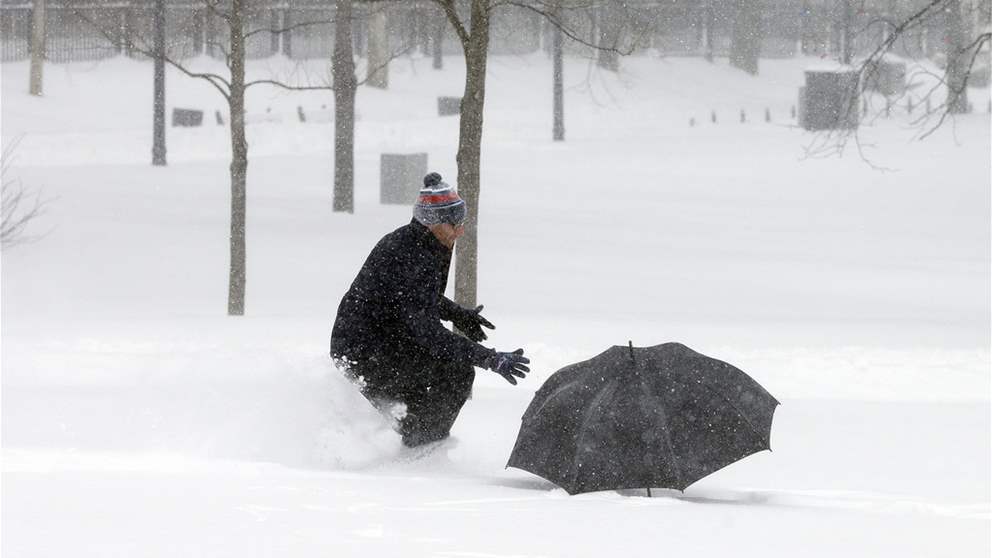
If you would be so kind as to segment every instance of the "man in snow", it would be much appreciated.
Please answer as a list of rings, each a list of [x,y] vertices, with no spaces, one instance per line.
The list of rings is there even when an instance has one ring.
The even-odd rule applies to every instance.
[[[438,173],[429,173],[424,180],[424,186],[414,207],[412,221],[382,238],[372,251],[339,306],[331,338],[331,357],[361,385],[362,392],[377,408],[384,409],[395,402],[405,404],[407,410],[397,425],[404,444],[412,447],[446,438],[460,410],[470,395],[476,366],[494,371],[514,385],[530,371],[521,348],[513,352],[498,352],[478,344],[487,338],[483,328],[495,329],[481,314],[482,306],[472,309],[463,308],[444,296],[454,242],[463,234],[467,210],[465,203]],[[454,333],[443,326],[441,320],[451,322],[464,336]]]

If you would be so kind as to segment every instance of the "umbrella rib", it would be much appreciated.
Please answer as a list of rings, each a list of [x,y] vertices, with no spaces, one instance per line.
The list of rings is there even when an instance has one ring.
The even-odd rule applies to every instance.
[[[575,461],[572,476],[571,483],[574,487],[579,471],[579,466],[578,461],[580,454],[580,449],[587,430],[586,425],[591,419],[594,413],[597,409],[597,404],[605,398],[607,394],[611,395],[617,389],[618,380],[613,380],[608,388],[602,389],[590,403],[588,408],[584,414],[582,422],[579,426],[578,435],[576,442],[573,460]]]
[[[668,426],[668,417],[663,408],[658,407],[658,411],[662,417],[662,428],[665,438],[665,442],[671,455],[674,457],[676,456],[673,444],[672,445],[670,433]],[[674,467],[679,486],[683,486],[683,475],[677,459],[673,459],[672,463]]]

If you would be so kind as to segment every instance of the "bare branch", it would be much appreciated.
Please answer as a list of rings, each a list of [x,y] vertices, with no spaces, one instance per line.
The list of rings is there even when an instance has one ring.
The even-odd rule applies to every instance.
[[[892,27],[886,38],[864,59],[858,67],[859,73],[862,77],[861,82],[861,92],[866,91],[872,80],[878,73],[879,66],[878,62],[890,51],[897,40],[908,32],[924,25],[928,18],[940,11],[949,0],[932,0],[898,24],[889,23]]]
[[[294,30],[311,26],[334,24],[334,19],[330,19],[326,20],[317,20],[297,23],[285,27],[279,28],[272,27],[268,28],[259,28],[244,34],[244,38],[246,41],[251,37],[257,34],[263,33],[280,34],[290,32]]]
[[[360,86],[367,83],[368,79],[376,74],[380,70],[386,67],[391,62],[402,56],[407,55],[414,47],[412,46],[398,51],[393,52],[390,56],[388,56],[384,62],[373,67],[371,71],[366,70],[366,78],[357,81],[356,85]]]
[[[231,59],[230,54],[224,44],[216,41],[207,40],[206,42],[207,46],[211,47],[215,47],[220,50],[224,57],[225,66],[230,69],[231,65]]]
[[[3,150],[0,166],[0,181],[2,185],[0,189],[0,208],[0,246],[7,248],[36,240],[40,237],[25,235],[25,231],[30,223],[42,215],[50,200],[43,199],[40,192],[31,192],[23,186],[20,180],[11,176],[10,171],[14,152],[21,139],[17,138]]]
[[[164,60],[171,65],[176,68],[189,77],[203,79],[207,81],[217,89],[226,99],[230,99],[230,90],[231,86],[230,82],[220,75],[204,72],[194,72],[188,69],[184,66],[168,57],[165,57]]]
[[[217,74],[206,72],[193,72],[182,64],[167,55],[163,55],[164,61],[190,77],[204,79],[216,88],[225,98],[229,98],[230,84],[228,80]],[[115,38],[111,31],[107,29],[92,19],[79,9],[74,8],[73,13],[109,41],[114,42]],[[159,55],[153,48],[141,45],[134,41],[130,34],[121,39],[126,42],[126,47],[150,58],[155,58]]]
[[[599,51],[615,53],[624,56],[630,55],[634,51],[634,47],[647,31],[643,31],[631,42],[628,48],[619,48],[615,45],[611,46],[604,46],[590,41],[579,36],[577,32],[565,24],[558,11],[576,11],[595,7],[595,3],[589,3],[580,5],[556,6],[548,2],[524,2],[517,0],[501,0],[498,5],[512,6],[530,11],[541,16],[557,28],[570,39],[582,45]]]
[[[952,103],[966,91],[968,79],[980,52],[990,42],[990,35],[988,31],[978,34],[969,44],[958,49],[958,55],[965,55],[970,50],[970,60],[958,69],[964,73],[960,83],[951,83],[951,67],[957,61],[949,60],[942,76],[920,67],[907,77],[911,83],[916,76],[923,75],[933,78],[935,82],[918,98],[916,102],[929,102],[941,87],[947,87],[947,95],[935,108],[912,120],[910,125],[924,128],[914,139],[921,140],[927,138],[943,125],[949,117]],[[858,93],[865,94],[870,90],[880,73],[884,56],[890,52],[897,41],[904,39],[908,33],[924,27],[932,18],[937,17],[951,4],[951,0],[930,0],[899,23],[883,18],[873,19],[862,31],[879,24],[886,26],[885,38],[854,68],[860,76]],[[806,149],[806,157],[842,155],[849,140],[853,139],[862,159],[874,168],[880,169],[868,159],[858,129],[831,130],[817,133]],[[892,107],[893,97],[886,97],[886,105]],[[866,122],[874,122],[881,115],[877,114]],[[870,106],[870,99],[865,96],[866,107]],[[907,91],[895,99],[906,96]],[[857,95],[852,102],[858,102]],[[853,107],[856,111],[861,107]]]
[[[213,14],[219,17],[229,25],[231,24],[231,15],[224,11],[219,8],[220,2],[217,0],[206,0],[205,3],[206,8]]]
[[[319,86],[311,85],[302,86],[292,85],[273,79],[261,79],[245,83],[244,87],[247,89],[252,86],[263,84],[271,85],[285,90],[294,91],[312,91],[317,90],[332,91],[334,86],[328,85]]]
[[[929,130],[922,134],[919,139],[925,139],[934,133],[946,120],[950,112],[948,109],[966,90],[968,81],[970,77],[970,69],[973,68],[978,55],[985,44],[989,43],[992,36],[988,32],[980,35],[971,43],[958,51],[960,55],[972,48],[974,48],[967,66],[968,70],[965,73],[960,86],[956,88],[952,83],[947,83],[948,91],[947,99],[942,108],[938,122]],[[948,60],[948,68],[955,62]]]
[[[455,30],[464,48],[467,50],[470,40],[470,36],[459,16],[457,12],[454,0],[434,0],[443,10],[452,26]]]

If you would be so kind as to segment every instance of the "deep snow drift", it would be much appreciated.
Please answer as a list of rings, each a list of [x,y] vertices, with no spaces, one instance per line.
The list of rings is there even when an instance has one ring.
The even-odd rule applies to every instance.
[[[699,60],[630,58],[619,77],[588,70],[583,60],[567,61],[566,143],[550,142],[550,62],[538,57],[494,57],[488,81],[480,239],[480,298],[496,328],[489,346],[527,349],[535,372],[517,389],[481,370],[474,395],[454,428],[457,443],[417,462],[404,460],[396,435],[332,367],[325,353],[335,306],[374,242],[410,217],[410,207],[378,205],[378,160],[381,152],[428,152],[431,167],[454,181],[457,119],[435,117],[437,95],[460,95],[464,70],[456,58],[436,73],[425,59],[394,62],[389,91],[359,91],[354,216],[330,211],[332,125],[293,121],[297,105],[316,113],[331,105],[330,94],[257,90],[249,95],[249,113],[264,121],[250,126],[247,316],[226,318],[228,200],[226,128],[168,129],[169,167],[150,167],[151,65],[128,60],[46,67],[46,97],[26,96],[26,63],[2,65],[3,145],[19,139],[12,174],[52,201],[32,230],[40,240],[2,253],[3,555],[251,555],[578,556],[663,551],[745,555],[982,556],[989,554],[990,117],[984,113],[960,117],[925,142],[910,141],[909,117],[898,112],[862,131],[872,161],[895,171],[877,172],[852,153],[842,159],[804,159],[810,138],[788,116],[807,60],[763,61],[760,79]],[[640,346],[675,340],[744,369],[783,402],[773,425],[772,450],[726,468],[680,494],[602,493],[574,497],[524,472],[504,468],[523,411],[541,381],[562,366],[629,340]],[[168,106],[221,109],[221,97],[207,86],[169,73]],[[287,73],[287,60],[253,61],[250,71]]]

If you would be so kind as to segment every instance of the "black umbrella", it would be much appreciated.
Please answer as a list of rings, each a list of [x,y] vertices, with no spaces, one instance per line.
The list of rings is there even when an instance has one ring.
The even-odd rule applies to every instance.
[[[541,387],[522,418],[522,426],[508,465],[532,472],[564,488],[569,494],[628,488],[670,488],[682,490],[698,480],[746,456],[770,448],[770,427],[778,401],[748,375],[727,363],[705,356],[675,342],[644,348],[615,346],[592,358],[560,369]]]

